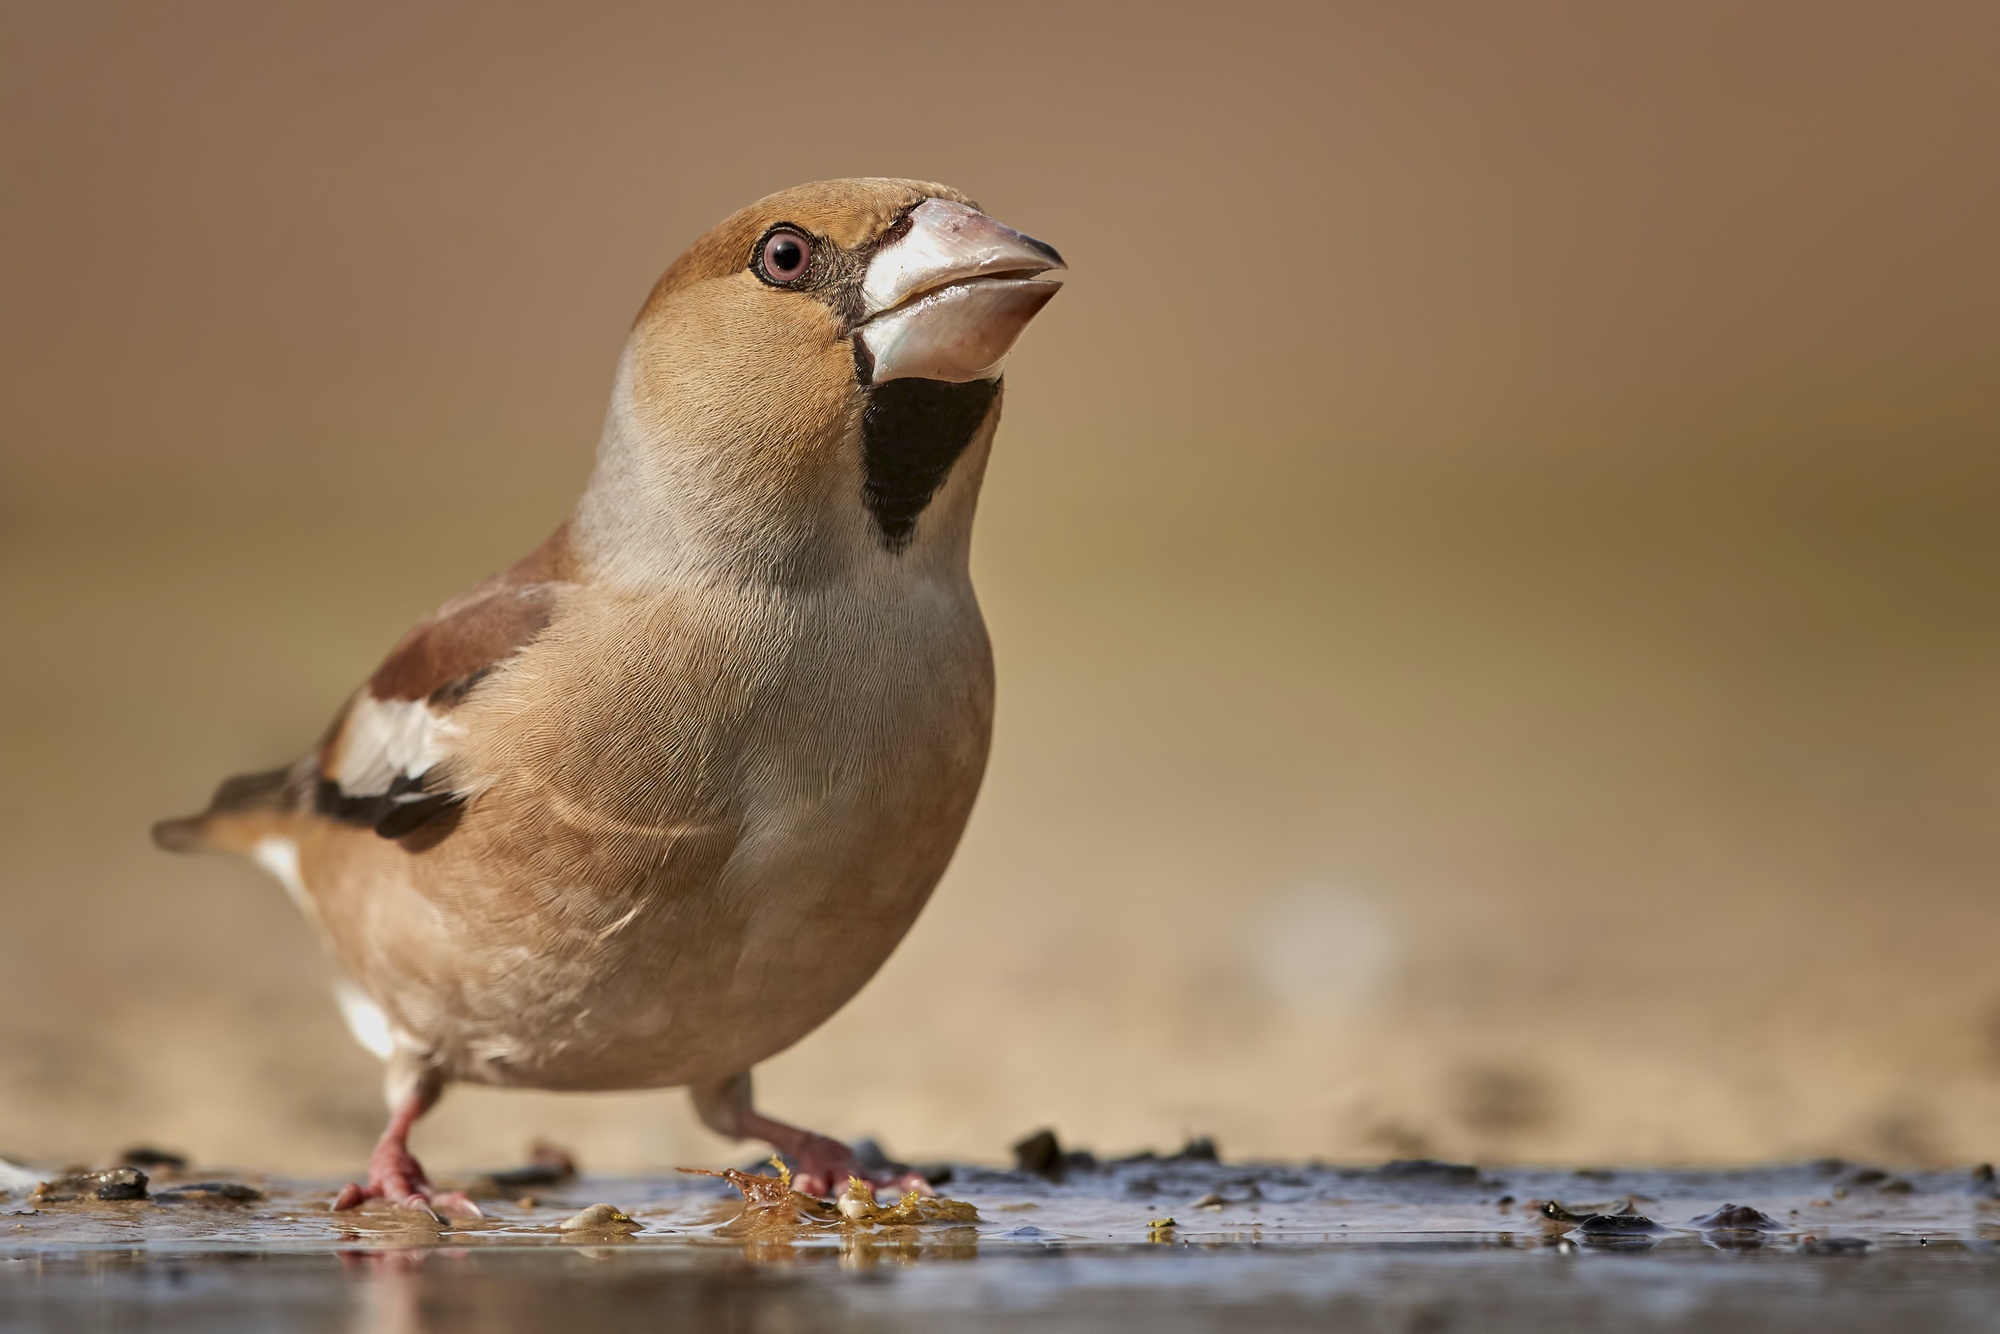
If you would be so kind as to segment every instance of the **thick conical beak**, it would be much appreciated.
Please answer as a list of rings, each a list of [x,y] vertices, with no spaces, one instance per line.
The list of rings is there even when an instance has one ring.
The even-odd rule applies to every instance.
[[[872,384],[905,377],[964,382],[998,378],[1006,356],[1026,326],[1061,285],[1036,276],[1065,266],[1053,247],[1006,227],[966,205],[933,198],[913,209],[906,232],[876,253],[863,277],[864,321],[856,334]]]

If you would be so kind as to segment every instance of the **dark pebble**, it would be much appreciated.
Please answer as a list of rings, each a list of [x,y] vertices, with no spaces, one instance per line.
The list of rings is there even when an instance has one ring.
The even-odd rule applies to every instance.
[[[189,1164],[185,1155],[149,1146],[135,1146],[124,1151],[119,1160],[122,1165],[151,1171],[163,1169],[170,1173],[183,1171]]]
[[[1810,1255],[1860,1255],[1870,1248],[1872,1243],[1866,1239],[1854,1237],[1810,1238],[1799,1247],[1802,1253]]]
[[[1915,1187],[1909,1180],[1901,1178],[1891,1178],[1881,1183],[1878,1189],[1883,1193],[1892,1194],[1909,1194],[1914,1193]]]
[[[1593,1214],[1581,1220],[1576,1230],[1585,1237],[1614,1237],[1653,1236],[1663,1231],[1652,1220],[1641,1214],[1622,1213],[1618,1214]]]
[[[1053,1129],[1043,1129],[1026,1137],[1012,1146],[1017,1169],[1052,1180],[1061,1180],[1065,1169],[1063,1150]]]
[[[1753,1231],[1784,1231],[1786,1226],[1754,1207],[1725,1204],[1714,1211],[1690,1220],[1690,1226],[1704,1230]]]
[[[577,1174],[575,1162],[569,1153],[557,1146],[538,1141],[531,1146],[528,1163],[519,1167],[493,1172],[480,1177],[474,1184],[473,1193],[482,1197],[504,1197],[514,1195],[526,1189],[559,1185],[574,1179]],[[864,1157],[863,1167],[869,1166]]]
[[[1374,1175],[1382,1179],[1411,1182],[1424,1182],[1459,1185],[1470,1185],[1478,1183],[1478,1169],[1473,1165],[1426,1159],[1407,1159],[1387,1162],[1374,1169]]]
[[[874,1138],[864,1138],[854,1142],[851,1146],[858,1162],[865,1172],[876,1174],[898,1173],[907,1169],[904,1165],[892,1159]]]
[[[1189,1139],[1172,1158],[1177,1161],[1198,1161],[1215,1163],[1220,1161],[1218,1149],[1212,1137],[1200,1136]]]
[[[530,1187],[543,1187],[561,1184],[569,1179],[571,1175],[547,1166],[528,1164],[520,1167],[493,1172],[478,1178],[474,1186],[475,1193],[482,1195],[500,1196],[513,1194]]]
[[[1877,1169],[1859,1169],[1848,1178],[1848,1184],[1858,1186],[1874,1185],[1888,1180],[1888,1173]]]
[[[189,1203],[209,1205],[254,1203],[265,1199],[265,1192],[245,1184],[233,1182],[206,1181],[178,1184],[154,1193],[152,1197],[157,1204]]]

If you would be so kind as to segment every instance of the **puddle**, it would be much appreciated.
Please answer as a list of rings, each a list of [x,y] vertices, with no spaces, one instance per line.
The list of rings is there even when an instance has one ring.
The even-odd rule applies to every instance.
[[[1754,1318],[1762,1329],[1995,1329],[2000,1314],[2000,1209],[1989,1178],[1970,1171],[1895,1174],[1824,1163],[1741,1171],[1528,1171],[1412,1161],[1371,1168],[1229,1163],[1208,1152],[1108,1161],[1042,1149],[1020,1170],[954,1165],[940,1192],[961,1206],[804,1202],[781,1187],[702,1176],[597,1177],[545,1170],[513,1198],[487,1199],[488,1218],[439,1224],[396,1210],[328,1213],[334,1185],[158,1165],[142,1198],[99,1198],[131,1194],[128,1177],[71,1177],[51,1188],[0,1195],[0,1330],[71,1325],[125,1329],[512,1330],[680,1317],[701,1328],[913,1328],[949,1316],[955,1329],[1019,1323],[1059,1329],[1319,1328],[1348,1318],[1371,1328],[1547,1329],[1550,1322],[1617,1322],[1637,1329],[1710,1327]]]

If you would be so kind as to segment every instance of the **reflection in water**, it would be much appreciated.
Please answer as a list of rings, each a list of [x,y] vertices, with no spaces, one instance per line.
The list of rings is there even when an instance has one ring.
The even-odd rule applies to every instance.
[[[426,1327],[421,1318],[420,1295],[414,1274],[434,1255],[434,1247],[383,1247],[339,1251],[340,1266],[356,1293],[349,1328],[352,1334],[424,1334]]]

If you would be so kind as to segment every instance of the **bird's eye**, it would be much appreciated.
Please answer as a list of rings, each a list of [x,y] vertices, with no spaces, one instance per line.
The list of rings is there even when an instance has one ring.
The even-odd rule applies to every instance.
[[[778,230],[763,241],[760,255],[762,274],[769,282],[782,285],[794,282],[806,273],[812,257],[812,243],[804,236],[794,231]]]

